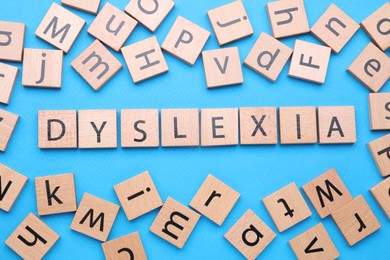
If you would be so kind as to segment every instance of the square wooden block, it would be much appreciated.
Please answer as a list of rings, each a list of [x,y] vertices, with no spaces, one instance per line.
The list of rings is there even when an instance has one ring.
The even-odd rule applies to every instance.
[[[390,93],[371,93],[370,92],[368,101],[369,105],[370,127],[371,130],[390,130]]]
[[[0,62],[0,103],[7,104],[8,106],[10,99],[15,83],[18,73],[18,67],[16,67],[9,65]]]
[[[87,82],[96,92],[119,71],[122,67],[122,65],[99,40],[96,40],[79,55],[76,59],[72,61],[71,65]]]
[[[77,140],[78,136],[77,121],[77,110],[42,110],[38,112],[38,147],[42,149],[53,148],[77,148],[78,146]]]
[[[372,92],[378,92],[383,86],[390,77],[390,58],[373,44],[374,43],[369,43],[353,62],[348,68],[347,71],[364,85]]]
[[[335,53],[339,53],[341,50],[358,30],[360,26],[349,16],[339,8],[339,7],[332,3],[328,8],[311,28],[311,33],[315,36],[326,45],[330,47]]]
[[[253,211],[249,209],[245,213],[229,230],[224,236],[245,258],[250,259],[254,259],[259,256],[262,251],[272,242],[276,235]]]
[[[262,32],[249,53],[244,62],[244,64],[256,72],[273,82],[277,79],[282,70],[290,57],[292,53],[292,49],[276,39],[266,33]]]
[[[100,0],[61,0],[62,5],[68,6],[88,13],[95,14],[99,11],[98,10],[100,4]]]
[[[215,146],[238,145],[238,108],[223,108],[219,109],[217,108],[215,109],[201,109],[201,146]]]
[[[282,144],[312,144],[317,142],[317,126],[316,107],[279,107],[279,120],[280,142]]]
[[[150,226],[150,231],[163,239],[181,249],[184,245],[188,239],[199,219],[200,215],[180,203],[169,197],[168,197],[153,223],[151,227]]]
[[[126,215],[128,220],[130,221],[155,209],[161,207],[163,203],[156,187],[148,171],[142,173],[114,186],[114,189],[119,200]]]
[[[330,59],[331,49],[328,47],[299,40],[296,40],[288,74],[291,78],[292,77],[312,82],[319,84],[323,84],[325,82],[329,60]],[[287,1],[281,1],[284,2],[289,2]]]
[[[309,199],[313,205],[319,215],[322,219],[326,217],[352,200],[352,196],[335,169],[332,168],[327,171],[314,179],[308,183],[302,186],[302,188]]]
[[[234,1],[214,9],[207,11],[210,22],[220,46],[240,39],[244,38],[253,34],[253,29],[243,4],[242,1]]]
[[[388,219],[390,220],[390,178],[387,178],[372,188],[370,190],[372,194],[385,213]]]
[[[49,9],[35,32],[35,35],[47,42],[58,48],[62,50],[66,53],[68,53],[72,46],[85,24],[85,20],[76,15],[59,5],[54,2]]]
[[[175,4],[172,0],[164,0],[148,1],[130,0],[129,4],[125,8],[125,12],[129,14],[142,24],[152,32],[154,32],[161,23],[172,9]]]
[[[287,1],[278,1],[267,3],[267,8],[268,16],[270,23],[273,35],[276,38],[280,38],[292,36],[306,33],[310,31],[310,30],[303,0],[291,0]]]
[[[83,197],[77,210],[71,225],[71,229],[96,239],[105,242],[107,239],[119,210],[119,206],[107,201],[94,196],[87,193],[84,193]]]
[[[388,134],[384,136],[374,140],[368,143],[368,147],[374,160],[377,167],[382,177],[385,177],[390,175],[390,134]]]
[[[206,81],[207,87],[210,88],[224,86],[234,85],[243,83],[243,77],[241,63],[238,48],[236,47],[232,47],[228,48],[225,48],[213,50],[203,51],[202,54],[203,63]]]
[[[161,123],[162,145],[164,147],[193,146],[199,146],[199,113],[198,109],[161,109]]]
[[[356,143],[356,131],[355,114],[355,110],[354,106],[332,106],[327,107],[318,107],[318,126],[319,144],[333,144]]]
[[[79,148],[117,148],[117,119],[116,110],[80,110],[78,113],[78,128]]]
[[[208,176],[201,186],[192,200],[190,206],[220,226],[221,226],[228,215],[236,203],[240,196],[240,194],[236,191],[215,177],[210,174]]]
[[[132,233],[107,242],[102,243],[102,247],[106,260],[129,260],[127,259],[147,260],[147,258],[140,236],[138,232]]]
[[[241,107],[239,111],[240,123],[240,144],[277,144],[277,128],[276,111],[276,107]]]
[[[2,109],[0,109],[0,151],[5,152],[7,148],[9,142],[12,136],[14,130],[18,121],[19,117],[18,115],[12,113]]]
[[[360,195],[354,199],[350,202],[331,214],[333,219],[350,246],[352,246],[366,237],[378,230],[382,226],[379,222],[369,206],[363,196]]]
[[[7,239],[4,243],[8,246],[22,258],[32,260],[39,260],[43,258],[46,254],[53,246],[57,241],[59,239],[59,235],[37,217],[34,214],[30,213],[19,225]]]
[[[63,53],[61,50],[52,50],[36,49],[24,48],[24,57],[22,73],[22,82],[23,86],[37,87],[48,88],[61,88],[62,84],[63,55]]]
[[[159,133],[159,114],[158,109],[122,109],[121,112],[121,147],[159,147],[160,140]]]
[[[162,45],[162,49],[167,52],[190,65],[194,65],[199,55],[207,41],[210,35],[210,32],[190,21],[186,19],[179,15],[176,20],[165,39]]]
[[[390,3],[386,1],[386,3],[365,19],[361,24],[361,25],[364,30],[373,41],[380,47],[383,52],[390,47],[390,40],[388,22],[389,24]],[[387,23],[387,28],[386,26]]]
[[[4,165],[0,163],[0,174],[1,192],[0,209],[5,210],[3,211],[9,212],[25,185],[28,179],[27,177]]]
[[[341,256],[322,223],[320,223],[306,231],[298,236],[290,240],[289,243],[297,258],[301,260],[319,260],[317,259],[328,260],[336,259]]]
[[[72,212],[76,211],[77,207],[75,187],[74,176],[72,172],[67,174],[63,174],[41,177],[36,177],[35,182],[36,198],[38,211],[38,215],[42,216],[43,215],[57,214],[59,213]]]
[[[289,184],[268,196],[262,200],[267,210],[274,222],[280,233],[304,220],[312,215],[310,210],[298,188],[294,182]]]
[[[88,29],[88,33],[101,41],[105,44],[113,49],[118,52],[130,35],[135,28],[138,23],[137,21],[114,6],[108,2],[107,2],[92,23]]]
[[[13,22],[5,21],[0,21],[0,60],[5,60],[17,62],[22,62],[22,55],[24,46],[25,30],[26,26],[22,23]]]
[[[152,35],[152,37],[146,39],[130,45],[123,47],[121,50],[128,68],[134,84],[155,76],[159,75],[168,71],[168,66],[166,62],[156,37]]]

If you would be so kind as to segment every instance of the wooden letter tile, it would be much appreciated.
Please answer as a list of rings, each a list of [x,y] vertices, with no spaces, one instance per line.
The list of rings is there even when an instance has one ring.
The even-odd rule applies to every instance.
[[[147,258],[140,236],[138,232],[132,233],[113,240],[103,243],[102,242],[102,247],[106,260],[129,260],[127,259],[147,260]]]
[[[385,4],[378,9],[361,23],[361,25],[364,30],[373,41],[384,51],[390,47],[390,38],[389,23],[390,3],[386,2]]]
[[[0,63],[0,103],[7,104],[9,103],[13,88],[14,88],[15,83],[18,72],[18,67],[11,66],[4,63]]]
[[[5,210],[3,211],[9,212],[23,188],[26,183],[28,179],[27,177],[15,171],[0,163],[0,192],[1,196],[0,201],[0,209]]]
[[[171,198],[169,196],[151,226],[150,231],[165,240],[172,244],[181,249],[184,245],[192,232],[200,217],[200,215]]]
[[[368,143],[368,147],[374,160],[377,167],[382,177],[385,177],[390,175],[390,134],[388,134],[384,136],[374,140]]]
[[[370,129],[373,130],[390,130],[390,93],[370,93],[369,96],[369,105],[370,125]]]
[[[5,152],[14,130],[18,121],[19,117],[19,116],[10,112],[0,109],[0,151]]]
[[[88,13],[95,14],[99,11],[98,10],[100,4],[100,0],[61,0],[62,5],[68,6]]]
[[[0,21],[0,60],[5,60],[17,62],[22,62],[22,55],[24,46],[25,28],[26,28],[25,24],[21,23],[4,21]]]
[[[370,190],[372,194],[385,213],[388,219],[390,220],[390,178],[387,178],[381,182],[374,187]]]

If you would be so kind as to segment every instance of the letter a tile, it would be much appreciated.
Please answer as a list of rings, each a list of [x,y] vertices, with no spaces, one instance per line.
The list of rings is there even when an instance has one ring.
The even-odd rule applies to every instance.
[[[5,210],[3,211],[9,212],[20,194],[28,179],[27,177],[4,165],[0,163],[0,209]]]
[[[19,118],[19,116],[17,115],[2,109],[0,109],[0,151],[5,152],[7,148],[9,142],[11,138]]]
[[[368,143],[368,147],[374,160],[377,167],[382,177],[386,177],[390,175],[390,134],[388,134],[384,136],[374,140]]]
[[[5,60],[17,62],[22,62],[22,56],[24,44],[25,32],[25,28],[26,28],[25,24],[21,23],[5,21],[0,21],[0,60]]]
[[[132,233],[113,240],[103,243],[102,242],[102,247],[106,260],[128,260],[129,258],[135,260],[147,260],[147,258],[140,236],[138,232]]]
[[[385,213],[388,219],[390,220],[390,178],[387,178],[375,186],[370,190],[372,194]]]

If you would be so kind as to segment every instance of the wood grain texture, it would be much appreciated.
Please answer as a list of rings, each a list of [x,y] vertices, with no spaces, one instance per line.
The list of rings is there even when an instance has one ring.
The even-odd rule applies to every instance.
[[[379,204],[389,220],[390,220],[390,178],[386,178],[386,179],[382,181],[370,189],[371,193]]]
[[[4,21],[0,21],[0,30],[2,33],[0,42],[2,43],[0,46],[0,60],[4,60],[16,62],[21,62],[23,53],[24,43],[26,25],[23,23]]]
[[[106,260],[126,260],[130,259],[143,260],[148,260],[142,243],[141,238],[138,232],[133,233],[129,234],[104,243],[102,243],[102,247]]]
[[[96,14],[98,11],[100,3],[100,0],[61,0],[61,4],[73,8],[89,13],[94,14]]]
[[[373,130],[390,130],[390,93],[370,93],[368,99],[369,107],[370,125],[370,129]]]
[[[8,105],[10,101],[10,99],[16,80],[18,73],[18,67],[16,67],[9,65],[0,62],[0,103],[2,103]]]
[[[377,167],[382,177],[386,177],[390,175],[390,134],[387,134],[368,143],[368,147],[374,160]]]
[[[7,148],[9,142],[11,138],[17,123],[19,119],[19,116],[17,115],[2,109],[0,109],[0,151],[5,152]]]
[[[29,178],[8,167],[0,163],[0,176],[2,187],[2,198],[0,201],[0,209],[5,210],[3,211],[9,212],[20,194]],[[4,190],[8,187],[7,191]]]

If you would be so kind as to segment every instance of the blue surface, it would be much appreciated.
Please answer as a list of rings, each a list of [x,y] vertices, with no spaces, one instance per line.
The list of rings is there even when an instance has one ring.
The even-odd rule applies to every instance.
[[[340,259],[390,259],[390,223],[368,190],[382,180],[366,146],[368,142],[387,133],[369,131],[368,102],[368,90],[347,73],[346,69],[370,40],[361,29],[338,55],[332,54],[325,85],[317,85],[287,77],[288,63],[276,83],[271,83],[244,66],[244,85],[208,90],[206,86],[201,58],[191,67],[164,52],[169,68],[168,73],[134,86],[121,54],[114,53],[125,67],[97,93],[68,65],[95,39],[86,32],[95,16],[72,10],[88,22],[70,52],[64,58],[63,85],[62,90],[51,90],[23,88],[20,73],[9,106],[0,107],[19,114],[21,118],[6,153],[0,155],[0,161],[29,177],[29,181],[10,213],[0,212],[0,259],[18,259],[17,255],[3,243],[29,212],[37,213],[35,198],[34,177],[70,172],[75,172],[77,198],[79,203],[84,191],[120,205],[112,186],[145,170],[149,170],[163,199],[171,196],[185,205],[189,203],[207,175],[211,173],[238,191],[241,197],[221,228],[205,217],[201,218],[183,249],[179,250],[148,231],[158,211],[154,211],[128,223],[124,211],[120,211],[108,239],[112,239],[139,230],[148,258],[155,259],[241,259],[241,254],[222,237],[249,207],[277,233],[277,237],[260,255],[266,259],[290,259],[295,257],[287,241],[318,223],[323,223],[341,254]],[[292,106],[354,105],[356,109],[358,142],[352,145],[243,146],[204,148],[108,149],[96,150],[40,150],[37,146],[37,110],[71,109],[176,108],[192,107]],[[264,197],[293,181],[300,187],[331,167],[335,167],[354,197],[363,194],[382,225],[381,229],[353,247],[349,247],[331,218],[321,220],[313,207],[305,197],[313,214],[310,218],[282,233],[278,232],[260,200]],[[73,213],[41,217],[41,219],[57,232],[62,237],[47,255],[47,259],[104,259],[100,242],[70,229]],[[50,45],[34,36],[35,30],[51,4],[51,0],[10,0],[1,2],[0,19],[27,23],[25,47],[54,49]],[[178,0],[175,7],[155,33],[161,44],[177,16],[181,15],[212,32],[205,50],[218,48],[217,41],[207,18],[206,11],[230,2],[226,0],[201,1]],[[242,62],[262,30],[271,33],[264,1],[243,0],[254,30],[254,35],[226,46],[238,46]],[[358,23],[384,4],[385,0],[355,1],[333,1]],[[310,27],[331,4],[329,0],[305,2]],[[125,45],[133,43],[153,35],[144,27],[139,24]],[[308,34],[281,40],[292,48],[295,38],[318,43],[313,36]],[[124,0],[112,0],[113,4],[122,10],[128,2]],[[390,91],[389,81],[381,91]]]

